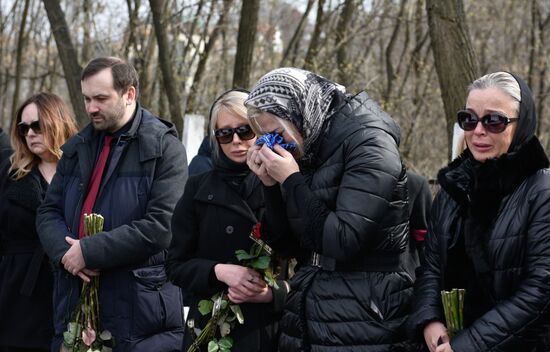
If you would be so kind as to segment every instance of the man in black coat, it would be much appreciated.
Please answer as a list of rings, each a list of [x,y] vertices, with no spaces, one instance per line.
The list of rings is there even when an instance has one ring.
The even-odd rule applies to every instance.
[[[167,280],[163,265],[166,249],[171,241],[170,222],[174,206],[182,194],[187,176],[186,152],[172,124],[156,117],[137,103],[138,89],[138,77],[135,68],[118,58],[106,57],[92,60],[82,72],[82,91],[91,123],[64,145],[63,154],[45,200],[38,211],[37,226],[42,244],[55,265],[54,315],[55,335],[52,350],[58,351],[66,329],[79,298],[80,280],[88,281],[91,276],[100,275],[100,322],[102,329],[109,330],[116,340],[115,352],[175,351],[181,349],[183,338],[183,320],[181,291]],[[105,218],[104,231],[87,237],[83,232],[83,217],[85,213],[99,213]]]

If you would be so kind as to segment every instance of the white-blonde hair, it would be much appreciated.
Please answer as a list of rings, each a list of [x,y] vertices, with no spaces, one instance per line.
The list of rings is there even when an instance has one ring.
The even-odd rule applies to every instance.
[[[515,104],[516,113],[519,114],[519,111],[521,99],[521,90],[519,85],[517,81],[510,73],[502,71],[498,71],[500,72],[490,73],[485,75],[475,80],[468,88],[468,93],[476,89],[485,89],[489,88],[494,87],[499,89],[509,96],[514,100]]]

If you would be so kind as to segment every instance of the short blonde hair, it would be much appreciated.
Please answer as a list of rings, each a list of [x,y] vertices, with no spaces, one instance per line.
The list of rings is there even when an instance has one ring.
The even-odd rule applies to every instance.
[[[10,134],[11,142],[14,151],[10,158],[11,166],[9,171],[14,173],[13,178],[16,180],[20,179],[29,173],[33,166],[37,165],[40,161],[39,157],[31,152],[27,145],[25,138],[19,135],[17,131],[17,126],[21,121],[23,111],[29,104],[35,104],[38,111],[41,132],[44,138],[44,143],[49,152],[58,160],[60,159],[62,154],[61,147],[65,142],[69,138],[77,132],[76,123],[68,108],[61,98],[54,94],[44,92],[40,92],[30,97],[19,106],[12,121]]]
[[[248,94],[246,92],[239,90],[231,90],[224,93],[216,99],[211,108],[209,126],[210,142],[212,149],[212,155],[215,159],[219,157],[219,146],[215,134],[216,127],[219,115],[223,110],[241,118],[247,123],[247,111],[244,105],[244,101],[248,98]]]

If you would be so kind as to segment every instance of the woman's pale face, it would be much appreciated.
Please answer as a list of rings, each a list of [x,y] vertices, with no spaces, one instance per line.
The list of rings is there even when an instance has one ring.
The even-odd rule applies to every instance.
[[[24,138],[27,146],[31,152],[39,157],[43,160],[47,161],[51,159],[52,155],[45,144],[44,136],[43,133],[37,133],[31,128],[29,128],[27,134]],[[30,125],[32,122],[39,121],[38,109],[35,103],[28,104],[23,110],[21,117],[21,121],[23,124]]]
[[[486,161],[487,159],[499,157],[507,152],[511,144],[517,124],[517,122],[508,124],[502,133],[491,133],[485,130],[485,129],[480,121],[473,131],[465,131],[464,134],[467,145],[476,160],[482,162]],[[468,96],[466,104],[466,109],[473,112],[480,118],[490,113],[498,113],[511,118],[517,117],[517,103],[508,95],[501,90],[495,87],[472,90]]]
[[[298,145],[303,145],[303,141],[302,137],[296,128],[293,132],[294,138],[290,135],[286,128],[283,127],[279,121],[279,120],[275,115],[268,112],[263,112],[256,117],[256,121],[260,128],[263,133],[277,133],[282,136],[285,143],[294,143]],[[297,151],[292,153],[296,157],[301,155],[295,155]],[[291,124],[291,126],[295,126]]]
[[[247,158],[247,151],[256,142],[257,136],[249,140],[241,140],[237,133],[234,132],[232,142],[224,144],[218,143],[223,153],[231,160],[237,163],[245,163]],[[220,110],[216,124],[216,129],[225,128],[236,128],[244,125],[248,125],[248,120],[229,111],[225,110]]]

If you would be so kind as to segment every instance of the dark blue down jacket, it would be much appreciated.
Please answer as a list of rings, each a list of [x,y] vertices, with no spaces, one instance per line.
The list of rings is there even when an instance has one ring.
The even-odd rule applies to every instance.
[[[165,251],[171,241],[170,222],[174,206],[182,194],[187,176],[186,152],[172,125],[157,118],[139,106],[129,131],[113,142],[110,158],[93,211],[105,217],[104,232],[83,238],[80,242],[87,269],[100,269],[100,317],[103,329],[109,330],[116,339],[116,351],[179,351],[182,345],[183,329],[182,301],[180,289],[168,282],[163,266]],[[81,280],[66,271],[59,262],[69,247],[64,238],[68,236],[78,238],[79,217],[85,191],[94,167],[95,154],[102,136],[89,125],[63,145],[63,155],[44,201],[37,214],[37,229],[45,250],[58,268],[54,274],[54,313],[55,335],[52,350],[59,351],[59,346],[79,296]]]

